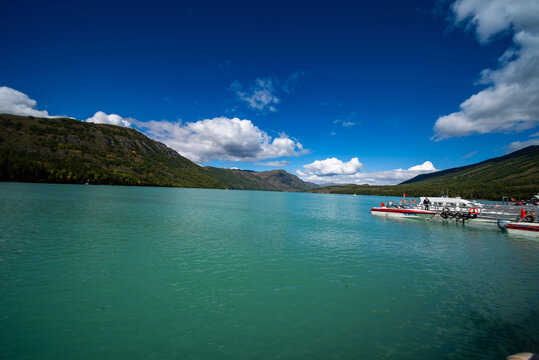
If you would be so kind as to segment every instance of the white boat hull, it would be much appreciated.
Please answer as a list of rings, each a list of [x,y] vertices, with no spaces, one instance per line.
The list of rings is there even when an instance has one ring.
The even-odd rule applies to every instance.
[[[505,224],[505,227],[509,235],[513,235],[524,236],[539,239],[539,223],[512,222],[508,222],[510,223]]]
[[[465,219],[461,219],[451,218],[442,218],[439,214],[432,218],[437,221],[449,223],[463,223],[468,226],[489,227],[497,228],[498,220],[494,218],[490,218],[486,217],[478,216],[474,218]]]
[[[441,216],[439,212],[413,208],[403,208],[373,207],[371,210],[371,214],[375,216],[379,216],[393,218],[419,219],[431,221],[451,223],[463,223],[469,225],[481,227],[490,227],[497,228],[497,219],[495,218],[479,216],[470,218],[445,218]]]
[[[432,211],[413,209],[403,209],[393,208],[379,207],[371,208],[371,214],[376,216],[380,216],[396,218],[419,219],[429,220],[433,217],[437,215],[437,213]]]

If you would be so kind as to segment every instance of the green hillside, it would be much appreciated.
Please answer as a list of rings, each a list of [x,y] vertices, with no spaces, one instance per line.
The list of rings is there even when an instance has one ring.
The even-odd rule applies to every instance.
[[[66,118],[39,118],[0,114],[0,181],[44,182],[59,183],[81,183],[127,185],[146,185],[214,188],[225,188],[223,184],[202,168],[161,143],[150,139],[136,130],[112,125],[88,123]]]
[[[500,200],[504,195],[521,199],[528,199],[539,192],[539,146],[531,146],[504,156],[487,160],[477,164],[421,175],[397,185],[389,186],[352,185],[334,186],[312,190],[316,192],[350,194],[400,196],[404,193],[410,196],[437,196],[441,194],[458,195],[465,198],[469,198],[493,200]]]
[[[278,191],[278,189],[257,176],[255,176],[253,171],[249,171],[236,169],[226,169],[211,167],[208,166],[204,168],[217,179],[218,179],[230,189],[241,190],[261,190]]]
[[[283,170],[277,170],[258,172],[234,169],[225,169],[210,167],[206,167],[205,169],[231,189],[246,190],[286,191],[296,192],[299,191],[306,191],[317,187],[317,185],[303,181],[296,176],[289,173]]]
[[[436,172],[432,173],[419,175],[401,184],[410,184],[419,182],[436,184],[448,182],[463,183],[480,183],[503,182],[511,183],[526,184],[533,180],[537,180],[539,173],[539,146],[529,146],[529,147],[519,150],[504,156],[487,160],[480,163]]]
[[[282,191],[307,191],[319,187],[319,186],[313,183],[306,182],[302,180],[298,177],[287,172],[283,170],[271,170],[273,171],[257,172],[253,173],[262,179],[269,184],[277,188]]]

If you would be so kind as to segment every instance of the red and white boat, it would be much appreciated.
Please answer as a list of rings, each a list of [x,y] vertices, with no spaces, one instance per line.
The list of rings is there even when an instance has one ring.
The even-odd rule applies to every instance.
[[[387,206],[383,203],[378,207],[371,207],[371,215],[381,216],[402,218],[419,219],[424,219],[428,220],[437,215],[436,211],[421,209],[416,206],[406,206],[401,204],[397,205],[392,202],[388,202]]]
[[[503,228],[511,235],[519,235],[533,237],[539,239],[539,222],[536,222],[536,216],[535,212],[526,213],[526,211],[522,208],[521,213],[520,221],[500,221],[499,226]]]
[[[390,201],[386,203],[381,203],[380,206],[371,208],[371,215],[399,218],[422,219],[432,221],[453,222],[481,226],[496,227],[496,225],[510,233],[517,233],[523,235],[539,236],[539,222],[535,222],[535,215],[534,208],[528,209],[529,213],[528,215],[522,207],[520,217],[518,214],[518,208],[509,205],[505,206],[486,204],[460,198],[440,197],[420,197],[418,202],[414,199],[403,199],[397,203]]]
[[[509,222],[504,225],[506,230],[509,234],[526,236],[533,237],[539,239],[539,222]]]
[[[380,207],[375,207],[371,208],[371,215],[405,218],[411,218],[431,220],[445,220],[449,217],[439,216],[447,213],[452,215],[459,214],[459,219],[462,219],[461,213],[466,214],[470,211],[470,215],[475,219],[480,212],[482,205],[459,197],[455,198],[445,197],[421,197],[418,202],[414,199],[403,199],[397,204],[391,201],[386,204],[382,203]],[[455,215],[450,218],[453,219]]]

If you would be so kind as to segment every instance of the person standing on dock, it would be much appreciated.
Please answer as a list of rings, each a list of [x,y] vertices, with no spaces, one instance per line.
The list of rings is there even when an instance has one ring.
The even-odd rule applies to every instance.
[[[423,204],[425,208],[425,210],[429,210],[430,200],[429,201],[428,197],[426,197],[423,202]]]

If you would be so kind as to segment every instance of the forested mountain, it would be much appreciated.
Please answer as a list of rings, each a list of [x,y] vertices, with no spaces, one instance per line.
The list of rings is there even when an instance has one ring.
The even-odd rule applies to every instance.
[[[504,156],[487,160],[479,163],[461,167],[453,168],[437,172],[419,175],[400,184],[410,184],[420,182],[427,184],[461,183],[484,184],[500,182],[515,184],[527,184],[539,178],[539,145],[527,147]]]
[[[112,125],[88,123],[66,118],[39,118],[0,114],[0,181],[107,184],[122,185],[146,185],[215,188],[226,188],[223,184],[201,167],[159,142],[150,139],[136,130]]]

